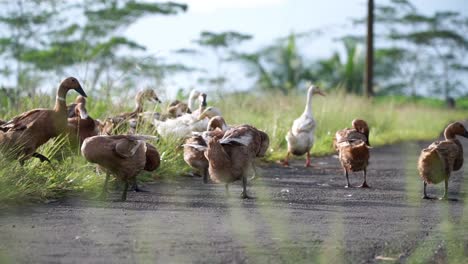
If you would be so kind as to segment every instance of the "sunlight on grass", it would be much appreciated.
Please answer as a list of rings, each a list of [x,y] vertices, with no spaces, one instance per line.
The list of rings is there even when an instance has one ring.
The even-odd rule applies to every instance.
[[[332,140],[336,131],[351,126],[351,121],[356,118],[362,118],[369,122],[370,129],[370,140],[372,145],[376,146],[409,140],[424,140],[436,138],[448,122],[466,118],[467,111],[420,106],[409,104],[397,105],[391,100],[383,102],[356,96],[339,93],[330,93],[325,97],[313,96],[313,113],[316,120],[315,143],[311,153],[316,155],[332,154]],[[305,93],[287,96],[279,94],[247,95],[245,94],[227,98],[217,106],[221,108],[224,116],[228,124],[236,124],[249,123],[267,132],[270,136],[270,146],[269,159],[281,159],[286,155],[286,142],[284,137],[292,125],[293,121],[301,115],[304,110],[306,97]]]
[[[317,124],[315,135],[316,140],[312,151],[313,155],[332,154],[332,141],[335,131],[350,126],[351,120],[358,117],[367,120],[370,126],[370,141],[373,146],[382,145],[407,140],[435,139],[449,121],[465,118],[467,111],[457,110],[447,110],[440,107],[426,106],[422,103],[402,102],[399,98],[384,100],[378,98],[374,100],[356,96],[332,92],[325,97],[313,96],[313,111]],[[81,157],[79,149],[70,149],[65,138],[50,141],[39,149],[39,152],[51,158],[52,164],[42,164],[35,159],[28,160],[23,168],[16,163],[2,160],[0,183],[7,187],[0,191],[0,201],[19,201],[52,199],[60,197],[69,191],[96,193],[101,187],[105,175],[96,174],[95,166],[88,163]],[[303,112],[306,96],[304,91],[287,96],[278,93],[262,94],[251,93],[225,96],[223,101],[209,101],[222,110],[224,116],[229,124],[238,124],[249,123],[267,132],[270,137],[270,150],[267,154],[266,160],[277,160],[285,157],[287,144],[284,137],[295,119]],[[161,167],[151,174],[145,172],[137,178],[141,180],[152,180],[156,178],[170,179],[188,173],[190,169],[183,160],[183,150],[180,146],[184,141],[168,138],[161,138],[152,142],[161,154]],[[115,105],[109,100],[95,100],[90,97],[87,107],[92,116],[100,119],[133,109],[134,101],[126,99],[122,104]],[[39,107],[47,107],[53,104],[53,100],[47,96],[39,96],[21,101],[18,110],[2,109],[2,117],[9,118],[26,110]],[[142,124],[138,129],[137,134],[155,135],[154,127]],[[146,104],[145,108],[161,111],[169,102],[162,104]],[[67,101],[72,102],[75,97],[70,95]]]

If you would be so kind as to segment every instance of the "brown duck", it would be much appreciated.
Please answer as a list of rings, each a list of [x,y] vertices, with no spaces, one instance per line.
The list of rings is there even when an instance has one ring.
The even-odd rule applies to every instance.
[[[71,104],[67,106],[67,116],[70,118],[75,117],[77,116],[76,107],[77,104],[82,103],[84,105],[86,104],[86,100],[85,97],[81,96],[77,96],[74,103]]]
[[[74,113],[74,117],[68,118],[68,129],[67,129],[70,140],[73,146],[81,145],[85,139],[89,137],[99,135],[99,126],[100,126],[99,122],[90,117],[86,109],[86,101],[84,97],[79,96],[76,101],[80,101],[75,105]]]
[[[144,101],[147,100],[162,103],[153,89],[147,89],[137,93],[135,97],[136,106],[134,111],[130,112],[122,113],[116,116],[112,117],[106,119],[103,126],[105,130],[102,132],[105,134],[112,134],[124,127],[124,130],[127,130],[126,126],[128,125],[128,121],[132,119],[136,120],[137,123],[140,117],[139,116],[143,111]]]
[[[448,199],[448,181],[452,172],[460,169],[463,164],[463,148],[460,142],[456,137],[456,135],[462,136],[468,139],[468,132],[462,124],[457,122],[448,125],[444,132],[445,141],[437,141],[433,143],[426,148],[422,150],[418,162],[418,168],[420,177],[424,180],[423,199],[432,199],[427,195],[426,190],[427,184],[437,184],[443,181],[445,182],[445,189],[444,196],[440,199]]]
[[[193,133],[191,137],[187,138],[183,145],[184,149],[184,160],[187,164],[198,172],[202,177],[204,183],[208,183],[208,168],[209,166],[208,161],[204,155],[204,150],[206,149],[207,143],[209,139],[214,138],[221,139],[223,136],[227,127],[224,119],[220,116],[216,116],[211,118],[208,124],[207,131],[200,133]],[[198,146],[204,146],[201,148]]]
[[[135,191],[141,191],[136,184],[136,177],[142,170],[153,171],[159,167],[160,163],[160,155],[154,146],[144,141],[144,137],[129,135],[121,135],[109,136],[98,136],[90,137],[85,139],[81,148],[82,155],[91,163],[95,163],[106,172],[106,178],[101,196],[105,197],[107,190],[107,186],[110,174],[112,174],[118,179],[124,181],[124,190],[121,197],[122,202],[126,200],[129,183],[133,183]]]
[[[77,79],[73,77],[69,77],[62,81],[57,92],[55,105],[54,109],[34,109],[15,117],[11,120],[0,126],[0,145],[2,149],[13,155],[13,157],[18,158],[20,163],[24,165],[24,161],[32,157],[38,158],[42,161],[50,161],[48,158],[36,152],[36,149],[45,143],[50,139],[66,131],[67,127],[67,115],[66,96],[68,91],[73,89],[86,98],[86,95]]]
[[[228,195],[228,184],[237,180],[242,180],[242,184],[243,190],[241,196],[243,199],[250,198],[247,194],[246,188],[248,175],[251,170],[255,171],[254,164],[255,157],[265,155],[269,143],[269,139],[267,134],[249,125],[243,125],[231,128],[224,134],[223,139],[212,138],[208,141],[207,148],[204,153],[209,163],[208,171],[211,179],[215,182],[220,183],[225,183],[226,191]]]
[[[364,171],[364,181],[360,187],[365,188],[370,188],[366,181],[367,173],[367,168],[369,161],[370,154],[369,153],[369,128],[366,122],[360,119],[356,119],[352,121],[353,128],[341,130],[336,132],[334,142],[334,146],[339,154],[339,159],[345,175],[347,183],[346,188],[351,187],[349,180],[349,172]]]

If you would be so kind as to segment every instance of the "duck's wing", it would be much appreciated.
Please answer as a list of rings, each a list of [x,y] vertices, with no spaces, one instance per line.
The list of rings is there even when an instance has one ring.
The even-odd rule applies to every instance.
[[[294,122],[292,131],[297,135],[298,133],[307,132],[311,132],[315,129],[316,123],[314,119],[309,117],[303,117],[305,118],[300,118],[298,119]]]
[[[448,172],[453,170],[453,167],[455,162],[459,156],[460,151],[459,146],[455,143],[451,141],[440,141],[432,143],[428,148],[430,148],[428,149],[434,148],[445,161],[448,166],[447,167]]]
[[[143,140],[136,140],[132,138],[120,138],[122,139],[117,139],[115,145],[114,150],[117,155],[122,158],[128,158],[134,156],[139,147],[146,144]]]
[[[0,130],[4,131],[4,132],[16,130],[21,130],[25,129],[36,121],[46,114],[46,109],[34,109],[15,117],[11,120],[0,126]]]
[[[336,144],[346,141],[351,142],[358,141],[362,141],[367,142],[367,137],[363,134],[356,130],[352,128],[345,128],[347,129],[340,130],[336,132],[335,136],[335,140]]]
[[[247,125],[240,125],[242,126],[233,127],[226,131],[223,137],[220,141],[221,144],[226,144],[237,143],[246,146],[250,145],[254,139],[254,133],[256,133],[257,132],[253,130],[251,126]]]

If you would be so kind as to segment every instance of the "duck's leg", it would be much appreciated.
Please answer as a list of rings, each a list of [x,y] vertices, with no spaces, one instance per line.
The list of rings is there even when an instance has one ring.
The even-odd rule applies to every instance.
[[[137,181],[136,176],[133,180],[132,189],[136,192],[149,192],[149,191],[139,188],[137,184]]]
[[[367,184],[366,179],[366,175],[367,173],[365,168],[364,171],[364,182],[358,187],[365,188],[369,188],[371,187]]]
[[[128,181],[126,180],[124,184],[124,189],[121,197],[121,201],[126,201],[127,195],[127,193],[129,185]]]
[[[48,163],[52,163],[51,162],[48,158],[43,155],[36,152],[35,151],[32,155],[32,157],[34,157],[40,159],[41,162],[47,161]]]
[[[311,165],[310,155],[310,151],[308,151],[306,155],[306,160],[305,167],[310,167]]]
[[[426,190],[427,184],[424,180],[423,185],[424,183],[423,188],[423,197],[421,198],[426,199],[433,199],[433,198],[428,196]]]
[[[109,179],[110,177],[109,173],[106,173],[106,175],[103,187],[101,193],[95,198],[101,199],[105,199],[107,196],[107,192],[108,192],[107,188]]]
[[[286,156],[283,162],[282,163],[283,166],[289,166],[289,160],[290,152],[288,151]]]
[[[345,188],[349,188],[352,187],[350,184],[349,178],[348,171],[347,169],[344,169],[345,176],[347,181],[347,186],[346,184]]]
[[[252,162],[251,167],[252,165],[253,175],[249,180],[251,181],[253,180],[257,177],[257,173],[256,169],[255,162]]]
[[[445,184],[444,194],[443,197],[440,198],[440,200],[448,200],[448,177],[446,177],[444,182]]]
[[[226,182],[225,187],[225,191],[226,197],[230,197],[229,188],[228,184]]]
[[[245,174],[242,177],[242,184],[243,190],[241,194],[241,198],[244,199],[249,199],[253,198],[251,197],[247,194],[247,178]]]
[[[202,174],[203,183],[206,184],[208,183],[208,167],[207,167],[203,169],[203,176]]]

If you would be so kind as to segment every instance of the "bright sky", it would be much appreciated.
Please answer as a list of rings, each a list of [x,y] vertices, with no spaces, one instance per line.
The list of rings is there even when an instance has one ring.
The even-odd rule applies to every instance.
[[[365,28],[351,28],[350,18],[364,17],[366,13],[366,0],[228,0],[181,0],[189,5],[188,12],[173,16],[156,16],[144,18],[133,25],[126,32],[127,36],[146,46],[150,54],[168,56],[170,51],[182,48],[197,47],[192,41],[198,37],[200,32],[205,30],[219,32],[227,30],[232,30],[252,34],[255,38],[243,49],[255,49],[270,44],[274,39],[285,36],[291,32],[302,32],[314,29],[321,29],[331,33],[317,39],[309,39],[305,46],[305,52],[315,57],[327,57],[335,50],[339,49],[339,45],[331,40],[335,36],[357,33],[364,33]],[[412,3],[422,12],[431,13],[437,10],[456,10],[468,15],[468,5],[467,0],[413,0]],[[196,62],[196,63],[206,67],[206,61]],[[388,2],[388,0],[376,0],[375,2]]]

